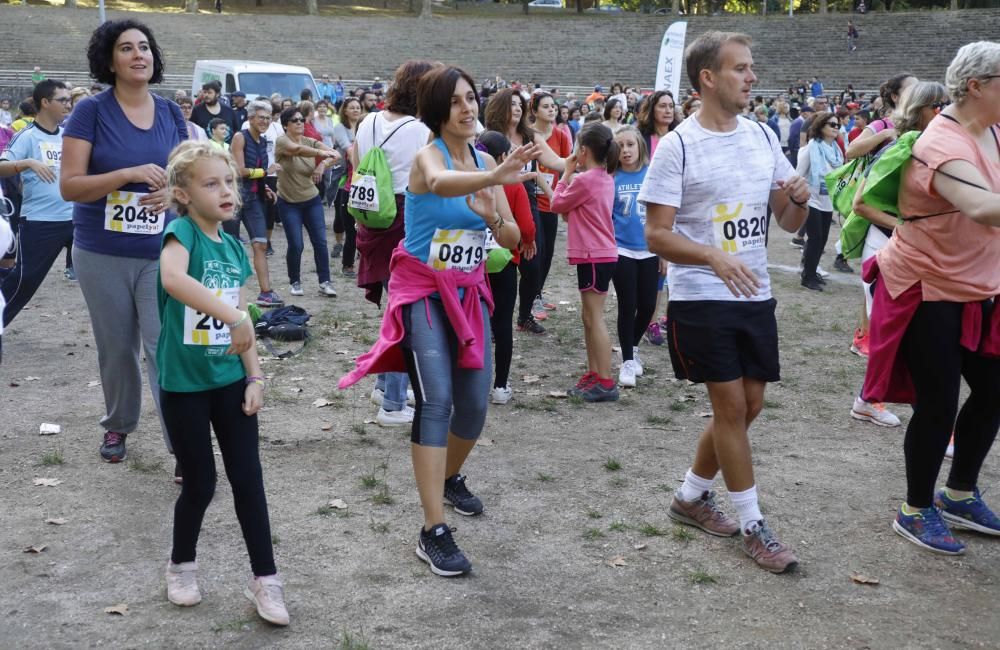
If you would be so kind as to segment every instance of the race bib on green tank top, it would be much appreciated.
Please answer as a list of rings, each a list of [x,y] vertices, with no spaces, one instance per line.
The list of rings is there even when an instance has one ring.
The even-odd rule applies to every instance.
[[[231,342],[231,335],[229,325],[189,306],[185,306],[184,319],[183,341],[185,345],[208,346],[228,346]],[[235,265],[216,260],[205,261],[204,273],[201,281],[202,285],[212,291],[216,297],[231,306],[238,308],[240,295],[240,269]],[[225,351],[220,349],[219,355]]]

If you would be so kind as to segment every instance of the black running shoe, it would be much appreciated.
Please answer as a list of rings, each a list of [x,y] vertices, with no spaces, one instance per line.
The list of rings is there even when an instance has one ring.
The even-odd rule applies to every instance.
[[[854,273],[854,271],[842,254],[838,254],[835,259],[833,266],[835,270],[845,273]]]
[[[471,564],[457,546],[452,536],[453,528],[449,528],[445,523],[435,525],[429,532],[421,529],[416,553],[420,559],[428,563],[432,572],[438,575],[448,577],[460,576],[471,571]]]
[[[126,439],[127,434],[108,431],[105,434],[103,443],[100,449],[100,453],[103,460],[110,463],[117,463],[123,461],[127,458]]]
[[[517,331],[526,331],[535,334],[544,334],[546,330],[531,316],[530,316],[524,320],[518,322],[517,327]]]
[[[475,516],[483,513],[484,507],[480,499],[471,493],[465,484],[466,476],[457,474],[445,480],[444,491],[444,503],[453,506],[456,513],[465,516]]]
[[[592,403],[594,402],[617,401],[619,398],[619,391],[617,385],[613,383],[611,387],[604,387],[600,381],[595,381],[580,393],[580,397],[586,402]]]

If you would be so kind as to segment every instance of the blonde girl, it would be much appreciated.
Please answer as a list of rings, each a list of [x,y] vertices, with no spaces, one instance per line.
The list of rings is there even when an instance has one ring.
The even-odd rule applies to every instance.
[[[178,606],[192,606],[202,601],[197,582],[196,546],[204,514],[215,492],[216,472],[210,432],[214,429],[232,491],[237,514],[249,554],[253,577],[244,592],[263,619],[277,625],[289,624],[281,580],[276,572],[258,448],[257,412],[263,404],[264,381],[256,352],[254,330],[246,310],[245,282],[253,272],[240,242],[222,230],[222,222],[233,219],[239,207],[238,172],[232,156],[209,143],[187,141],[173,150],[167,165],[167,198],[180,216],[166,227],[161,252],[158,294],[161,326],[157,355],[163,417],[185,476],[175,507],[172,552],[166,570],[167,598]]]

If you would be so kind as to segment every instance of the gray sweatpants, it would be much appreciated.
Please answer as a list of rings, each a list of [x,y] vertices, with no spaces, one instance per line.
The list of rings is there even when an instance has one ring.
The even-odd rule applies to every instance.
[[[98,354],[100,375],[107,413],[99,422],[105,430],[128,434],[134,432],[138,425],[142,402],[142,386],[140,344],[145,353],[148,381],[158,413],[160,409],[160,396],[156,355],[160,326],[157,301],[158,260],[113,256],[86,251],[74,246],[73,251],[74,265],[90,316]],[[173,452],[161,414],[161,431],[168,450]]]

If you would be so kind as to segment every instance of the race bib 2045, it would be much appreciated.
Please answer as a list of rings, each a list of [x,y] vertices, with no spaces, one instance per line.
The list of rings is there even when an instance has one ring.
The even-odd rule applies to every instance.
[[[119,191],[114,191],[106,197],[105,218],[105,230],[129,234],[140,234],[145,235],[162,233],[164,226],[164,215],[153,212],[151,208],[139,204],[140,200],[146,193]]]
[[[766,203],[751,203],[739,201],[716,204],[711,218],[713,223],[716,246],[725,252],[735,254],[765,248],[767,232]]]
[[[478,230],[452,230],[436,229],[432,239],[427,264],[435,270],[441,270],[452,269],[470,272],[477,268],[485,259],[485,239],[486,231]]]

